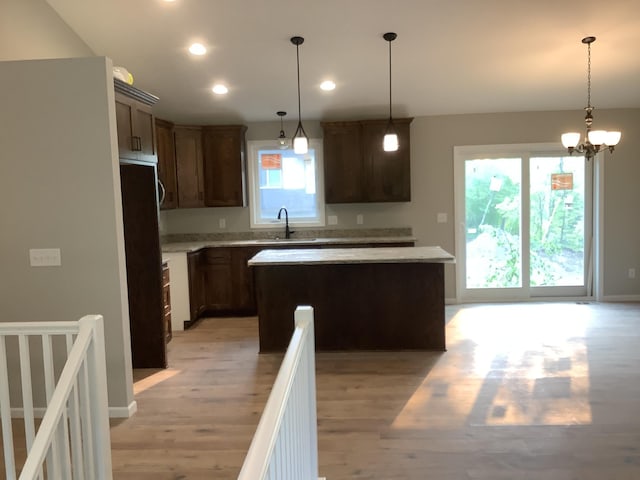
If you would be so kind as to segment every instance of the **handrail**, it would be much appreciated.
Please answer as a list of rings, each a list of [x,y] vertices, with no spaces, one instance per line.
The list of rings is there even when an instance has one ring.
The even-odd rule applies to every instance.
[[[0,323],[0,385],[8,388],[6,336],[17,336],[19,341],[21,381],[23,388],[23,407],[27,440],[28,455],[19,476],[20,480],[41,479],[46,464],[47,478],[111,480],[112,476],[107,394],[103,318],[99,315],[88,315],[75,322],[50,322]],[[29,336],[41,336],[47,410],[34,437],[32,381],[31,374]],[[5,446],[5,470],[8,479],[15,479],[15,464],[8,392],[1,392],[3,440]],[[52,339],[53,335],[66,336],[67,350],[66,362],[56,384],[53,372],[53,358]]]
[[[238,478],[238,480],[316,480],[318,476],[316,397],[315,376],[315,348],[313,314],[313,308],[308,306],[299,306],[295,313],[295,329],[288,348],[273,386]]]

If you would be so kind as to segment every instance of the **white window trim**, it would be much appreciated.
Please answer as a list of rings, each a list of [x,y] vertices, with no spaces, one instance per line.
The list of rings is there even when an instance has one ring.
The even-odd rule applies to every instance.
[[[275,219],[269,222],[260,222],[256,221],[256,210],[255,206],[259,193],[259,177],[257,171],[257,166],[255,160],[260,149],[271,149],[278,150],[279,148],[274,140],[255,140],[247,142],[248,160],[249,200],[249,205],[250,229],[267,229],[279,227],[283,224],[283,221]],[[316,153],[315,158],[316,170],[315,174],[316,182],[316,209],[318,216],[317,220],[305,220],[289,218],[289,225],[299,228],[308,227],[322,227],[326,225],[325,214],[324,187],[323,150],[323,143],[321,139],[309,139],[309,148],[314,149]]]

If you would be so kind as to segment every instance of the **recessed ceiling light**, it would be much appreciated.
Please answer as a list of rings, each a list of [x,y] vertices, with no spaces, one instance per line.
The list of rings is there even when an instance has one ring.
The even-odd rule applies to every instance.
[[[336,86],[335,82],[334,82],[330,80],[325,80],[327,81],[323,81],[320,85],[320,88],[325,91],[330,91],[334,90]]]
[[[199,43],[193,43],[189,48],[189,52],[194,55],[200,56],[206,54],[207,50],[205,46]]]
[[[215,84],[212,89],[213,93],[220,95],[223,95],[228,93],[228,89],[225,85],[219,84]]]

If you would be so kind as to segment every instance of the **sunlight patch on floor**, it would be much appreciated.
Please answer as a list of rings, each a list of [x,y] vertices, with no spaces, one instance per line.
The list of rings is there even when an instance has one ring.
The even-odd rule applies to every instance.
[[[404,429],[419,428],[456,428],[466,425],[483,426],[568,425],[589,424],[593,420],[589,400],[590,383],[587,350],[585,340],[590,318],[581,314],[580,306],[568,305],[566,312],[557,310],[566,306],[535,304],[523,314],[522,307],[517,310],[518,316],[509,315],[510,308],[500,309],[500,316],[495,315],[496,309],[491,310],[491,316],[481,316],[482,306],[460,310],[448,325],[447,332],[448,351],[441,357],[395,419],[391,427]]]
[[[182,370],[167,368],[151,375],[145,377],[135,382],[133,386],[134,395],[137,395],[180,373]]]

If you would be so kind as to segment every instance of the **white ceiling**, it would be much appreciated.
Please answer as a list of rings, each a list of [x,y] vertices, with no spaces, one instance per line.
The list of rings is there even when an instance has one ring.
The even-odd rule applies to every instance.
[[[290,121],[297,118],[296,51],[289,38],[297,34],[306,39],[300,48],[302,111],[303,119],[328,120],[385,117],[388,111],[388,46],[381,34],[396,31],[399,37],[392,44],[393,68],[393,113],[394,117],[444,114],[582,109],[586,104],[587,50],[580,39],[591,34],[598,38],[592,46],[592,104],[597,108],[640,107],[640,0],[204,0],[175,0],[172,4],[161,0],[46,0],[97,55],[106,55],[133,73],[136,86],[161,97],[155,111],[158,116],[181,123],[211,124],[278,120],[275,111],[286,110]],[[204,58],[192,58],[186,48],[196,40],[208,45],[209,52]],[[220,98],[209,90],[216,81],[229,85],[229,94]],[[331,78],[338,86],[330,93],[319,90],[320,81]]]

